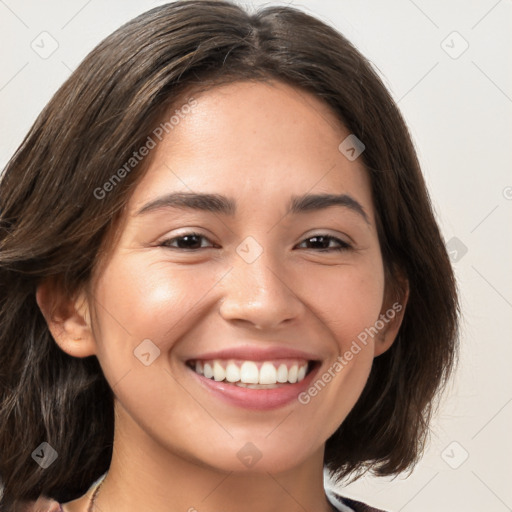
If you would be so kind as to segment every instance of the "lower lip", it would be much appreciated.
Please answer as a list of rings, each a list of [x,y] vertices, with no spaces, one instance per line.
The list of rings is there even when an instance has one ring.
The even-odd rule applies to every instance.
[[[268,389],[254,389],[242,387],[224,382],[219,382],[205,377],[197,373],[193,370],[189,368],[190,372],[197,378],[200,384],[213,394],[229,404],[247,409],[260,410],[268,410],[282,407],[296,400],[299,394],[305,391],[310,385],[315,375],[318,371],[320,365],[317,362],[313,368],[302,381],[292,384],[285,384],[280,387]]]

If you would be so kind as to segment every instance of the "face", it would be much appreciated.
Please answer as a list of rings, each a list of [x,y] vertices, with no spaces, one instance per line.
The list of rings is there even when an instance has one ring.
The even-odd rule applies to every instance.
[[[147,440],[167,452],[196,463],[227,471],[283,471],[322,451],[326,440],[341,424],[358,399],[366,383],[374,357],[391,345],[393,333],[388,324],[375,335],[367,335],[390,306],[384,303],[384,270],[375,224],[369,180],[360,158],[350,161],[337,147],[350,134],[320,99],[281,83],[238,82],[195,95],[196,105],[154,149],[154,160],[129,201],[118,240],[92,281],[89,308],[96,356],[115,394],[118,424],[130,425],[140,440]]]

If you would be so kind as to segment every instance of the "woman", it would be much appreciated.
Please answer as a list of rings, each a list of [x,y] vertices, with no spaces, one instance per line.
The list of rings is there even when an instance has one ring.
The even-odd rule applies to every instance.
[[[153,9],[121,27],[93,50],[48,104],[5,170],[0,185],[1,379],[0,475],[5,486],[1,510],[124,511],[136,510],[169,511],[373,510],[367,506],[323,490],[323,467],[338,481],[370,471],[378,475],[395,475],[413,466],[422,452],[434,398],[450,373],[456,352],[457,300],[453,274],[407,129],[393,101],[365,58],[341,34],[312,17],[290,7],[269,7],[252,16],[227,1],[179,1]]]

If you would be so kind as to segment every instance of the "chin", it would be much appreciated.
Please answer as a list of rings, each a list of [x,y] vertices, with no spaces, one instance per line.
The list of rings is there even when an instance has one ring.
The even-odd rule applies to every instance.
[[[259,442],[258,440],[248,441],[233,441],[221,451],[209,453],[207,458],[202,455],[201,460],[204,464],[222,472],[233,472],[241,475],[246,474],[270,473],[274,474],[289,471],[303,463],[311,454],[304,452],[304,447],[311,445],[303,443],[283,446],[283,442],[276,443],[263,440]]]

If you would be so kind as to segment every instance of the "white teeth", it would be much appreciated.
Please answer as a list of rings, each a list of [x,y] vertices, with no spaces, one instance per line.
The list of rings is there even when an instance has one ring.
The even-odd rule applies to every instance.
[[[204,376],[207,378],[212,378],[214,374],[213,375],[213,370],[211,365],[209,363],[205,363],[204,366]]]
[[[238,366],[232,362],[227,363],[226,372],[226,380],[229,382],[236,382],[240,380],[240,370]]]
[[[291,383],[295,383],[297,382],[298,366],[299,365],[295,364],[289,369],[288,374],[288,382]]]
[[[288,380],[288,369],[286,365],[285,364],[281,364],[278,369],[277,372],[277,382],[282,383],[286,383]]]
[[[267,389],[276,387],[280,384],[290,383],[291,384],[302,381],[306,376],[308,365],[303,363],[290,361],[286,364],[284,363],[276,364],[270,361],[260,362],[257,363],[253,361],[236,362],[232,360],[227,361],[218,359],[206,362],[196,361],[192,366],[195,372],[209,379],[213,379],[218,382],[224,381],[245,387],[256,389]]]
[[[235,385],[239,387],[243,387],[253,389],[271,389],[279,387],[278,384],[266,384],[268,385],[262,384],[246,384],[241,382],[237,382]]]
[[[259,384],[275,384],[277,377],[277,373],[276,369],[273,364],[269,362],[264,362],[260,370],[259,377]]]
[[[253,384],[259,384],[259,374],[257,365],[253,362],[249,361],[245,361],[241,366],[240,375],[240,379],[242,383]]]
[[[225,379],[226,375],[226,371],[218,361],[214,361],[213,372],[215,381],[221,381]]]

